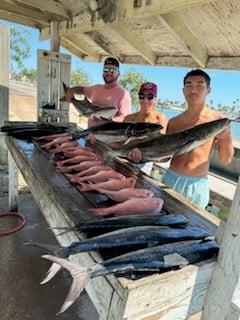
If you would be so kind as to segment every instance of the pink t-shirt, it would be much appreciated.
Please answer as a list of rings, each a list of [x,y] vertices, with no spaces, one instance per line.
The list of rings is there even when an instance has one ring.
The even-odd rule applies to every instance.
[[[116,113],[113,117],[122,117],[122,121],[123,120],[125,116],[131,112],[131,99],[128,91],[118,84],[117,83],[114,87],[108,88],[106,88],[105,85],[99,84],[83,88],[83,92],[86,97],[91,100],[91,102],[96,104],[100,106],[107,106],[112,107],[112,106],[116,107]]]

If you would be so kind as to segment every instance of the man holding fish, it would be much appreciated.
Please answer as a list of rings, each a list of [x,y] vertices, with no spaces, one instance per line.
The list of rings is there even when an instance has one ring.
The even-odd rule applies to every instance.
[[[171,159],[169,168],[163,178],[163,182],[169,187],[181,194],[192,202],[203,208],[207,207],[209,200],[208,171],[211,154],[214,144],[217,143],[218,156],[221,164],[226,165],[231,162],[234,152],[232,136],[229,126],[210,138],[204,143],[188,152],[174,155]],[[210,78],[208,74],[202,70],[198,69],[188,72],[184,78],[184,84],[183,93],[188,105],[187,110],[175,117],[169,120],[166,133],[171,134],[185,130],[189,128],[220,119],[225,117],[220,112],[208,108],[205,103],[207,97],[211,91],[210,82]],[[140,162],[142,158],[142,154],[137,147],[130,152],[128,156],[130,160],[136,163]]]
[[[92,103],[108,107],[116,107],[116,112],[112,119],[113,120],[119,122],[123,120],[125,116],[131,112],[131,100],[129,92],[124,88],[118,84],[118,79],[120,75],[119,66],[118,60],[112,57],[108,57],[104,62],[103,73],[103,77],[105,84],[98,84],[91,86],[86,87],[84,86],[78,86],[70,88],[66,91],[65,96],[66,100],[71,101],[75,94],[82,94],[86,96]],[[88,127],[90,127],[100,123],[99,119],[95,117],[88,120]]]

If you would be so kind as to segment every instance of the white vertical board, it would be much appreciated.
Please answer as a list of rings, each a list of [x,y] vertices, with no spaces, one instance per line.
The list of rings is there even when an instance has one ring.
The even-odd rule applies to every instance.
[[[71,62],[71,56],[66,54],[61,54],[58,52],[49,51],[45,50],[38,50],[37,54],[38,58],[38,92],[37,96],[38,104],[38,119],[42,120],[41,119],[42,106],[48,104],[55,105],[55,110],[61,110],[60,100],[64,95],[62,82],[64,81],[68,86],[70,82]]]
[[[4,126],[4,122],[9,119],[9,72],[10,38],[10,27],[0,24],[0,127]],[[4,134],[0,132],[0,163],[7,163],[7,148],[5,142]]]
[[[240,272],[240,221],[239,217],[240,201],[240,177],[238,183],[235,193],[228,219],[227,219],[219,253],[207,294],[205,299],[203,312],[201,320],[234,320],[237,318],[231,316],[232,301],[236,302],[240,298],[235,296],[239,293],[238,287]]]

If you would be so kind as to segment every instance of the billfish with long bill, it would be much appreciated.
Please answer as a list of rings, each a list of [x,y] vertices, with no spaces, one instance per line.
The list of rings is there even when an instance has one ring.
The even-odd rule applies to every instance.
[[[142,155],[142,162],[154,161],[158,162],[164,159],[173,157],[173,156],[189,152],[203,144],[221,132],[230,125],[232,120],[227,118],[223,118],[205,123],[171,134],[149,133],[144,139],[135,139],[131,141],[128,141],[122,146],[116,150],[113,149],[100,141],[96,141],[95,145],[103,154],[103,158],[107,163],[117,156],[124,158],[128,158],[128,153],[135,148],[139,149]]]
[[[114,106],[101,106],[91,103],[85,96],[85,99],[81,100],[74,98],[72,98],[70,102],[71,102],[79,113],[79,114],[88,118],[92,118],[93,117],[110,119],[112,117],[116,114],[117,110]],[[65,83],[63,83],[64,90],[65,92],[69,89],[68,88]],[[64,99],[65,98],[60,99],[63,101]]]

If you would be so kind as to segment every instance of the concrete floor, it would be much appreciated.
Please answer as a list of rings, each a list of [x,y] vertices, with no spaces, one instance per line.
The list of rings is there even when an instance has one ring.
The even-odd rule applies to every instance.
[[[62,320],[66,319],[71,320],[95,320],[99,319],[98,315],[87,294],[83,292],[75,303],[63,314],[56,316],[65,298],[71,283],[71,278],[67,272],[63,270],[55,278],[45,285],[39,285],[49,267],[49,262],[41,258],[41,255],[47,253],[43,250],[38,248],[23,246],[25,242],[33,241],[46,242],[52,244],[56,243],[55,238],[50,230],[47,230],[48,225],[32,198],[31,194],[20,195],[19,207],[18,211],[24,215],[27,221],[26,225],[20,230],[12,234],[0,236],[0,250],[1,254],[0,263],[0,320],[48,320],[57,319]],[[16,219],[9,217],[2,217],[0,222],[1,230],[6,229],[6,227],[15,226]],[[8,199],[7,195],[0,194],[0,212],[8,211]]]

